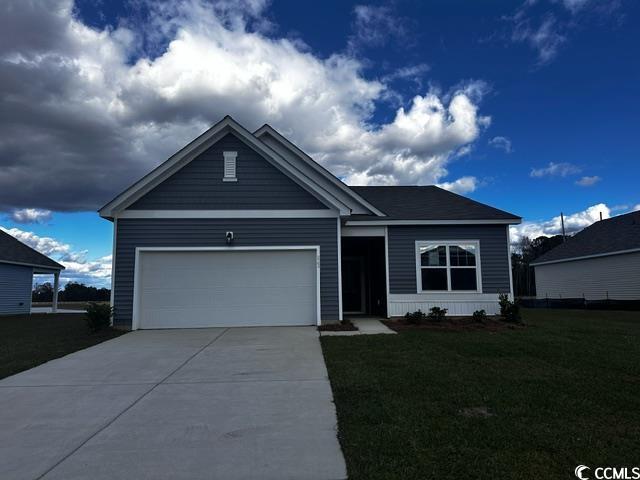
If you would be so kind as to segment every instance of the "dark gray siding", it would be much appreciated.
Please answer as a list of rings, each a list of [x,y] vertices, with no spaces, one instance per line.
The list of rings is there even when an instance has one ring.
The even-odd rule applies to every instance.
[[[33,268],[31,267],[9,264],[0,263],[0,315],[29,313],[31,304],[32,280]]]
[[[479,240],[483,293],[505,293],[510,291],[509,278],[509,262],[507,246],[506,225],[472,225],[468,226],[394,226],[388,228],[389,250],[389,274],[390,294],[415,294],[417,290],[416,277],[416,267],[415,242],[419,240]]]
[[[337,222],[335,218],[317,218],[313,219],[118,219],[117,224],[117,233],[114,300],[115,308],[115,317],[114,324],[125,327],[131,327],[133,295],[135,248],[155,246],[190,246],[226,246],[225,232],[234,231],[234,246],[272,246],[319,245],[321,262],[321,316],[323,321],[334,321],[338,319],[337,252]]]
[[[211,209],[215,210],[238,209],[321,209],[328,208],[315,197],[292,180],[234,135],[228,134],[219,141],[180,170],[135,202],[128,208],[140,210],[161,209],[181,210],[192,209]],[[223,182],[223,151],[237,151],[237,182]]]

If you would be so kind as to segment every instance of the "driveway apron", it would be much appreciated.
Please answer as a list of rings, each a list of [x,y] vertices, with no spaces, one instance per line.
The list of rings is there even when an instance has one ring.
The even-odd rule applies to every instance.
[[[172,479],[346,479],[346,468],[336,435],[336,418],[330,386],[316,330],[311,327],[259,327],[249,328],[136,331],[0,381],[0,479]]]

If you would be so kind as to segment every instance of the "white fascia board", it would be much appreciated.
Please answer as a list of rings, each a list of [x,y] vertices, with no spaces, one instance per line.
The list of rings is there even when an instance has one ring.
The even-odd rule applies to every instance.
[[[347,220],[344,225],[349,226],[409,226],[413,225],[417,226],[422,225],[489,225],[504,224],[508,225],[521,223],[521,220],[437,220],[385,220],[381,219],[377,220],[351,221]]]
[[[604,253],[575,257],[567,258],[542,262],[538,262],[530,264],[532,266],[540,266],[544,265],[561,263],[597,258],[630,253],[640,252],[640,248],[631,249],[609,252]]]
[[[121,219],[128,219],[187,218],[220,218],[224,219],[243,218],[335,218],[339,216],[337,210],[327,209],[320,210],[125,210],[116,214],[114,218]]]
[[[291,152],[338,188],[348,196],[374,214],[382,217],[386,216],[385,214],[354,191],[347,185],[321,165],[314,160],[302,150],[268,124],[265,124],[253,134],[258,138],[268,134],[287,150]]]
[[[341,204],[337,204],[334,198],[330,197],[317,185],[311,182],[292,167],[274,151],[230,117],[226,117],[194,140],[152,171],[99,210],[101,217],[110,218],[114,217],[114,213],[124,209],[171,175],[183,167],[229,132],[236,134],[251,147],[263,155],[275,166],[316,197],[327,206],[339,209],[342,216],[351,213]]]
[[[59,272],[67,267],[62,266],[58,267],[47,266],[29,263],[12,261],[8,260],[0,260],[0,264],[8,264],[29,267],[36,269],[45,270],[47,271],[43,273],[52,273],[55,271]]]

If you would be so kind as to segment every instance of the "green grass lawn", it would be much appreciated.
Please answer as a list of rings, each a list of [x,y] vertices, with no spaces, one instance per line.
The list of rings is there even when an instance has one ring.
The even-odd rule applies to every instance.
[[[34,315],[0,316],[0,379],[5,377],[36,366],[45,362],[88,347],[118,336],[124,332],[109,329],[95,334],[89,333],[82,314],[32,314]]]
[[[494,333],[483,331],[409,331],[393,335],[383,335],[321,338],[337,409],[340,441],[346,458],[350,479],[526,479],[575,478],[572,471],[579,464],[590,466],[638,466],[640,462],[640,312],[607,312],[539,309],[523,311],[528,328]],[[460,411],[475,408],[486,409],[490,416],[465,416]]]

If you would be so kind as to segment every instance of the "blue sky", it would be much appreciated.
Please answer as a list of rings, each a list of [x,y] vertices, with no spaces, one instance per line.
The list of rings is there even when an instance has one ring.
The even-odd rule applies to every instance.
[[[309,153],[348,182],[363,184],[437,184],[525,217],[525,224],[513,230],[514,237],[557,233],[559,211],[566,213],[570,230],[582,228],[599,217],[624,213],[640,205],[637,129],[640,106],[640,62],[633,46],[640,43],[639,4],[630,1],[558,0],[515,2],[432,1],[356,2],[243,1],[226,3],[191,0],[103,2],[51,0],[58,8],[39,9],[18,1],[4,14],[0,77],[6,93],[0,107],[21,113],[0,123],[4,138],[35,138],[33,146],[14,144],[0,145],[0,226],[55,257],[71,263],[67,278],[107,285],[112,225],[96,216],[95,209],[228,112],[250,128],[267,122],[289,135]],[[322,123],[335,125],[344,119],[343,129],[320,130]]]

